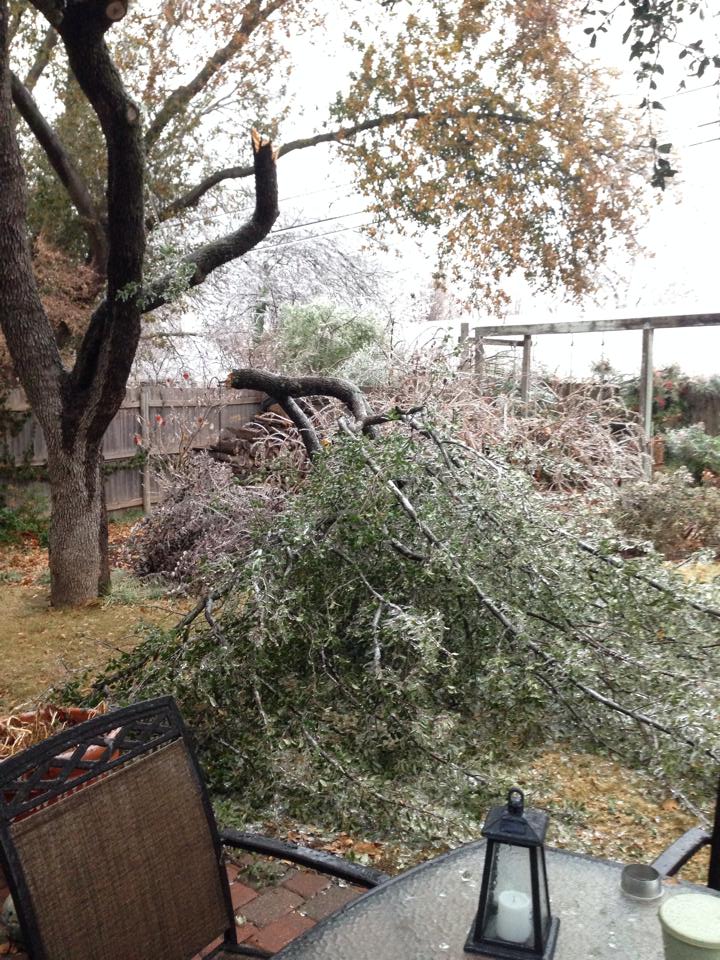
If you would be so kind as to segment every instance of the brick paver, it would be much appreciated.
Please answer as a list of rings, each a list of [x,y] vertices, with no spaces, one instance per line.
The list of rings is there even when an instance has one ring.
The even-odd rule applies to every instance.
[[[351,885],[344,886],[332,885],[305,902],[299,911],[304,915],[316,920],[323,919],[357,897],[363,892],[361,888]]]
[[[239,881],[230,884],[230,891],[233,908],[237,911],[241,907],[247,904],[258,896],[257,891]]]
[[[294,912],[284,916],[265,927],[247,941],[249,945],[255,946],[273,953],[285,946],[301,934],[315,925],[315,921],[308,917],[302,916]]]
[[[282,886],[298,894],[305,899],[308,899],[330,886],[331,880],[328,876],[306,870],[292,870],[288,876],[282,881]]]
[[[279,950],[301,934],[363,892],[361,888],[341,882],[305,868],[295,868],[280,861],[242,854],[226,865],[233,907],[236,915],[238,941],[272,952]],[[8,943],[4,929],[0,924],[0,958],[9,955],[15,960],[29,960],[17,945]],[[0,907],[8,893],[3,877],[0,873]],[[219,941],[202,951],[201,957],[205,957]]]
[[[249,923],[246,923],[236,928],[237,939],[239,943],[243,943],[260,933],[260,929],[253,924]]]
[[[304,902],[302,897],[282,887],[266,889],[242,909],[242,913],[245,918],[258,926],[263,927],[268,925]]]

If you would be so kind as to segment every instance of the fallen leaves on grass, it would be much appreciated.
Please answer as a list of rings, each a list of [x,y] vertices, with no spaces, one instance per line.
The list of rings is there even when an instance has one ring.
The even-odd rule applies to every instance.
[[[0,580],[12,585],[25,586],[36,583],[46,572],[48,564],[46,548],[41,547],[36,537],[27,536],[20,545],[3,545],[0,549]]]

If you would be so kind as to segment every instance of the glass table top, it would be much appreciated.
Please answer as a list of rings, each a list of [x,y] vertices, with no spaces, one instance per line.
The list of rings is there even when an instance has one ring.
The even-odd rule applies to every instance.
[[[485,844],[479,840],[426,863],[359,898],[287,946],[278,956],[285,960],[426,960],[466,960],[473,957],[462,950],[477,908]],[[658,910],[666,898],[688,890],[713,893],[705,888],[666,883],[663,898],[649,903],[630,900],[619,890],[622,865],[548,849],[546,853],[552,913],[561,920],[554,960],[662,960],[663,952]]]

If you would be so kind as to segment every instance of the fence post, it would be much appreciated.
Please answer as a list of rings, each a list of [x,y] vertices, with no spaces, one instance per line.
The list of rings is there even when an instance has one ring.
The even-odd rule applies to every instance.
[[[654,331],[652,327],[646,326],[642,332],[642,358],[639,391],[639,413],[644,472],[647,479],[652,479],[653,464],[650,446],[652,437],[653,426],[652,417],[653,391],[653,339]]]
[[[150,396],[148,386],[144,383],[140,389],[140,408],[141,432],[143,448],[146,454],[146,458],[143,464],[142,473],[142,489],[143,509],[144,513],[149,513],[151,509],[150,480],[151,473],[148,456],[150,443]]]

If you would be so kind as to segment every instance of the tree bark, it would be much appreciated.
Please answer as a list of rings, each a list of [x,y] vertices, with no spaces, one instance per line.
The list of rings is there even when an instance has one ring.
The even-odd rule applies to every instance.
[[[81,449],[75,448],[69,454],[60,448],[48,453],[48,469],[51,491],[51,515],[49,545],[49,562],[51,578],[51,604],[57,607],[81,605],[109,592],[110,576],[107,543],[107,520],[102,473],[102,453],[97,445],[89,445]]]

